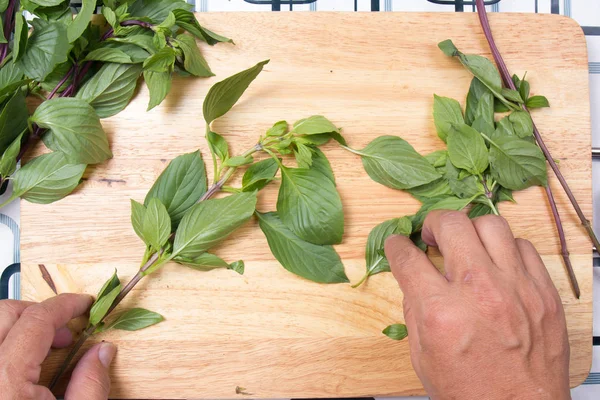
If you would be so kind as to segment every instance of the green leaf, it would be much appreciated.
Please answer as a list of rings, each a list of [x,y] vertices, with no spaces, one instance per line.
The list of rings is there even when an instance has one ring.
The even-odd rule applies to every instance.
[[[459,125],[453,125],[453,128],[447,139],[447,144],[449,157],[453,165],[466,170],[475,175],[483,173],[487,168],[489,164],[487,147],[479,132],[463,123]]]
[[[53,71],[49,74],[43,82],[41,82],[41,87],[48,92],[54,90],[67,74],[69,74],[68,78],[63,83],[55,93],[61,93],[72,83],[73,79],[72,69],[73,65],[72,61],[69,60],[65,62],[57,65]]]
[[[171,221],[166,208],[157,197],[155,197],[150,200],[148,206],[147,204],[142,226],[143,232],[143,236],[148,244],[158,251],[166,244],[171,232]]]
[[[492,176],[497,180],[500,185],[512,190],[522,190],[533,185],[547,186],[546,160],[543,154],[537,145],[513,136],[507,137],[501,137],[494,140],[487,140],[491,143],[490,152],[490,163]]]
[[[513,136],[515,135],[515,133],[513,125],[510,121],[508,116],[506,116],[498,121],[494,135],[491,137],[495,139],[500,137]]]
[[[176,24],[185,30],[212,46],[220,42],[226,42],[233,43],[233,40],[213,32],[201,26],[196,19],[194,14],[186,10],[178,9],[172,11],[176,18]]]
[[[35,203],[48,204],[63,198],[74,190],[79,183],[86,166],[85,164],[69,164],[66,159],[63,153],[55,152],[38,156],[16,171],[12,178],[13,182],[13,191],[12,198],[20,197],[25,200]]]
[[[7,102],[2,110],[0,114],[0,154],[4,153],[13,142],[27,127],[28,111],[25,99],[25,93],[21,90],[17,90]],[[10,67],[6,67],[1,70],[10,69]]]
[[[294,150],[294,154],[299,168],[302,168],[306,169],[311,167],[312,163],[312,153],[311,148],[305,145],[300,143],[296,143],[296,150]]]
[[[63,0],[29,0],[30,2],[42,7],[50,7],[57,6],[63,3],[65,1]]]
[[[176,54],[174,49],[170,47],[164,47],[157,52],[146,59],[143,64],[144,72],[149,71],[162,73],[163,72],[172,72],[176,57]]]
[[[227,142],[224,137],[214,132],[207,130],[206,134],[206,138],[210,149],[213,154],[216,154],[219,159],[223,162],[229,158],[229,153],[228,146]]]
[[[91,60],[94,61],[99,61],[116,63],[127,64],[136,63],[140,61],[134,62],[131,57],[121,50],[116,48],[106,47],[100,47],[88,53],[84,60],[87,61]]]
[[[253,157],[251,156],[244,157],[242,156],[234,156],[224,161],[223,165],[227,167],[237,167],[249,164],[253,162]]]
[[[96,325],[104,318],[121,289],[121,285],[119,279],[116,274],[116,269],[115,272],[111,278],[104,284],[90,310],[89,325]]]
[[[193,205],[197,203],[207,189],[207,181],[205,167],[200,151],[184,154],[173,159],[157,179],[148,193],[144,202],[145,206],[148,206],[153,198],[157,198],[166,208],[170,217],[173,228],[177,228],[181,220],[185,214]]]
[[[456,100],[450,98],[438,96],[434,94],[434,104],[433,111],[434,123],[439,137],[445,142],[447,137],[451,130],[453,124],[460,124],[465,122],[460,105]]]
[[[1,13],[5,12],[8,6],[9,2],[9,0],[0,0],[0,13]]]
[[[501,188],[497,191],[495,201],[498,203],[504,201],[508,201],[513,203],[517,203],[513,197],[512,190],[503,187],[499,187]]]
[[[520,85],[519,89],[519,93],[521,98],[524,102],[527,102],[530,92],[530,86],[529,82],[524,79],[523,80]]]
[[[394,340],[401,340],[407,337],[408,333],[406,325],[402,324],[392,324],[394,325],[390,325],[383,330],[382,333]]]
[[[72,23],[68,25],[67,30],[67,35],[69,43],[73,42],[81,36],[87,27],[91,20],[91,18],[96,9],[96,0],[81,0],[82,6],[77,14],[77,16],[73,19]]]
[[[483,117],[487,121],[493,123],[494,111],[494,97],[491,91],[475,77],[473,77],[470,86],[466,101],[465,122],[468,125],[472,125],[476,118],[479,116]]]
[[[490,135],[494,135],[495,131],[495,128],[493,122],[491,123],[488,122],[483,118],[479,116],[475,120],[472,125],[472,128],[476,130],[478,132],[484,133],[489,136]]]
[[[201,77],[205,77],[214,76],[208,64],[200,52],[195,40],[192,36],[185,34],[177,36],[176,40],[184,54],[184,68],[193,75]]]
[[[158,50],[153,42],[153,35],[144,33],[140,34],[137,34],[125,37],[113,37],[107,40],[111,42],[122,44],[129,44],[137,46],[151,54],[155,54]]]
[[[251,83],[258,75],[269,60],[265,60],[248,69],[234,75],[213,85],[208,92],[205,98],[203,106],[203,113],[206,123],[209,124],[214,120],[227,113],[239,99]]]
[[[0,160],[0,177],[6,177],[11,175],[15,172],[17,164],[17,160],[16,159],[19,153],[21,146],[21,142],[23,134],[22,132],[8,147],[5,152],[1,155]]]
[[[273,158],[268,158],[251,165],[245,172],[242,179],[242,191],[247,192],[252,192],[264,188],[269,182],[273,180],[279,168],[278,164]]]
[[[448,158],[448,154],[447,150],[439,150],[428,154],[423,157],[434,167],[444,167],[446,166],[446,162]]]
[[[203,253],[193,258],[187,258],[179,256],[174,258],[173,261],[197,270],[206,271],[219,268],[224,268],[231,269],[243,275],[244,269],[244,262],[240,260],[233,263],[229,264],[219,257],[210,253]]]
[[[157,28],[163,28],[168,29],[172,28],[175,24],[176,20],[174,15],[173,12],[169,12],[167,16],[161,23],[157,25]]]
[[[171,87],[172,78],[170,72],[160,72],[146,71],[146,69],[143,73],[144,79],[149,90],[150,96],[149,104],[147,109],[148,111],[160,104],[164,99],[167,95]]]
[[[139,0],[130,3],[129,10],[129,14],[133,17],[145,17],[150,19],[154,23],[159,23],[166,19],[170,11],[171,12],[175,13],[175,10],[190,10],[193,6],[187,3],[183,0]]]
[[[459,198],[471,198],[479,194],[484,194],[484,188],[481,182],[476,176],[470,175],[463,178],[459,178],[460,171],[448,160],[446,167],[446,172],[445,177],[452,192]]]
[[[361,151],[353,151],[361,156],[364,168],[370,177],[375,181],[383,185],[396,189],[404,190],[423,185],[434,181],[442,177],[435,169],[425,158],[415,151],[413,147],[406,141],[396,136],[382,136],[377,138],[370,143]]]
[[[69,98],[53,98],[42,103],[31,116],[30,120],[42,128],[50,130],[44,135],[43,140],[47,147],[53,150],[63,152],[70,162],[75,163],[96,164],[112,157],[107,137],[96,113],[90,105],[81,99]]]
[[[533,96],[528,99],[525,105],[529,108],[537,108],[550,107],[550,105],[546,97],[537,95],[538,96]]]
[[[287,121],[277,121],[272,127],[267,130],[266,135],[267,136],[274,136],[276,137],[285,135],[288,131],[288,125]]]
[[[27,46],[28,38],[28,25],[26,20],[22,13],[19,12],[15,14],[15,29],[13,45],[13,62],[15,63],[20,60],[25,52]]]
[[[29,78],[39,81],[43,81],[50,72],[54,71],[55,66],[66,61],[69,50],[66,28],[64,24],[57,22],[47,22],[40,19],[35,19],[31,21],[33,28],[33,34],[29,37],[25,51],[17,64]]]
[[[434,198],[442,196],[452,195],[453,193],[446,178],[441,178],[429,183],[424,185],[409,189],[406,190],[416,198],[422,201],[429,198]]]
[[[285,269],[297,275],[318,283],[344,283],[348,282],[341,259],[332,246],[324,246],[312,244],[301,239],[285,226],[276,213],[257,213],[259,225],[266,237],[270,248],[275,257]]]
[[[128,104],[135,92],[137,81],[142,71],[142,66],[138,64],[122,65],[124,64],[106,63],[88,80],[84,84],[77,92],[76,97],[89,103],[94,109],[100,118],[106,118],[115,115],[124,109]]]
[[[447,197],[429,199],[425,201],[420,209],[414,217],[412,223],[414,231],[421,230],[425,218],[429,212],[436,210],[452,210],[459,211],[466,207],[471,202],[473,198],[462,199],[454,196]]]
[[[488,205],[479,203],[480,204],[474,204],[470,211],[469,212],[468,216],[472,219],[485,215],[493,214],[492,210]]]
[[[524,111],[514,111],[508,115],[508,119],[512,124],[514,133],[521,138],[524,138],[533,136],[533,122],[528,112]]]
[[[325,177],[323,173],[314,169],[307,169],[282,167],[282,179],[277,202],[277,211],[283,223],[293,232],[303,240],[316,244],[335,244],[341,242],[344,230],[344,218],[341,200],[333,182]]]
[[[335,132],[339,133],[339,129],[325,117],[320,115],[315,115],[307,118],[296,121],[293,125],[292,133],[293,132],[300,135],[311,135]]]
[[[129,331],[136,331],[156,324],[164,320],[163,316],[157,313],[141,308],[132,308],[118,315],[118,317],[105,327],[103,327],[102,331],[106,331],[110,329],[115,329]]]
[[[206,251],[224,239],[249,220],[254,212],[257,200],[255,192],[249,193],[245,192],[218,199],[207,200],[192,206],[184,216],[176,232],[173,250],[173,256],[192,258]]]
[[[459,51],[450,39],[448,39],[439,43],[438,46],[442,51],[444,54],[450,57],[458,56],[459,52]]]
[[[503,103],[500,100],[496,99],[494,101],[494,111],[498,113],[502,113],[510,111],[510,109]]]
[[[143,226],[144,221],[146,212],[146,207],[143,205],[132,199],[131,200],[131,223],[134,230],[137,235],[145,244],[147,241],[144,235],[144,231]]]
[[[522,104],[524,102],[520,95],[518,91],[510,89],[504,88],[503,87],[501,93],[503,97],[511,101]]]
[[[322,174],[326,176],[335,184],[335,178],[329,161],[325,155],[321,150],[317,148],[312,148],[312,162],[311,169],[321,172]]]
[[[106,4],[101,8],[101,12],[110,26],[114,28],[119,26],[119,23],[118,18],[115,12],[112,8],[106,6]]]

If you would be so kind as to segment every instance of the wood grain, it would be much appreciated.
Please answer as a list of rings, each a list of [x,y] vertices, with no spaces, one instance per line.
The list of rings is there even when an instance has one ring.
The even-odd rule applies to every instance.
[[[22,203],[22,298],[37,301],[54,295],[40,274],[39,264],[45,265],[59,292],[95,293],[116,267],[124,280],[134,275],[144,250],[129,224],[130,198],[140,201],[170,158],[200,148],[206,160],[210,158],[203,135],[202,100],[211,84],[267,58],[273,59],[231,112],[213,127],[228,139],[233,153],[240,154],[276,121],[286,119],[291,122],[313,114],[323,114],[342,127],[351,147],[360,148],[379,135],[400,135],[423,154],[443,147],[435,132],[432,117],[433,93],[465,100],[471,76],[455,61],[443,55],[436,44],[450,37],[463,52],[491,56],[474,14],[376,13],[200,13],[197,18],[210,29],[234,38],[237,45],[201,46],[217,77],[209,79],[175,79],[172,92],[161,106],[146,113],[148,93],[144,87],[124,112],[103,122],[115,156],[107,163],[88,169],[85,182],[72,196],[49,206]],[[296,277],[279,267],[254,220],[219,247],[216,253],[228,260],[245,259],[247,273],[241,277],[230,271],[199,272],[170,264],[139,285],[126,300],[123,306],[142,306],[164,314],[166,322],[136,333],[113,332],[94,340],[112,340],[120,346],[112,374],[112,397],[120,398],[234,398],[236,385],[259,398],[417,395],[425,393],[410,364],[407,342],[392,342],[380,333],[386,325],[402,321],[401,293],[391,274],[379,274],[358,290],[346,285],[321,286]],[[533,112],[535,120],[587,215],[591,215],[590,123],[586,43],[580,27],[571,19],[550,15],[490,15],[499,46],[511,71],[522,76],[527,71],[533,94],[546,94],[553,107]],[[529,239],[537,246],[558,288],[566,310],[571,346],[571,385],[579,385],[587,376],[591,361],[592,311],[592,270],[591,245],[554,177],[550,180],[555,191],[582,294],[580,301],[573,297],[560,257],[558,240],[544,193],[539,187],[516,194],[517,205],[503,203],[500,208],[517,236]],[[383,187],[368,178],[358,158],[331,143],[324,148],[335,172],[346,215],[344,243],[336,247],[353,282],[363,275],[365,240],[371,228],[386,219],[416,212],[419,205],[410,195]],[[276,185],[260,194],[259,211],[275,209]],[[47,380],[65,353],[57,350],[44,366],[43,381]]]

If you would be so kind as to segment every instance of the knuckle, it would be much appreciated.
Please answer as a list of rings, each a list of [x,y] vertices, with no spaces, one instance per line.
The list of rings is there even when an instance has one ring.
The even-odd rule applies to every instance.
[[[442,226],[452,226],[461,225],[466,222],[470,222],[468,218],[464,213],[457,211],[445,211],[440,214],[439,220]]]
[[[16,320],[20,317],[20,313],[14,301],[8,300],[0,301],[0,313],[3,317],[1,318],[4,320]]]
[[[50,311],[44,304],[40,303],[27,308],[22,312],[22,317],[34,323],[41,325],[47,325],[51,323],[51,315]]]
[[[509,226],[507,222],[503,217],[495,215],[487,215],[476,218],[476,222],[478,226],[488,229],[509,229]]]
[[[397,249],[394,255],[394,261],[397,266],[409,265],[415,262],[421,258],[422,252],[417,248],[413,246],[404,246],[398,249]]]
[[[423,310],[423,314],[422,316],[423,320],[422,322],[425,329],[436,332],[446,331],[454,325],[454,318],[452,313],[447,311],[444,307],[436,303],[431,304]]]
[[[533,250],[535,250],[535,248],[533,244],[529,240],[521,238],[516,238],[515,241],[519,247],[528,251]]]

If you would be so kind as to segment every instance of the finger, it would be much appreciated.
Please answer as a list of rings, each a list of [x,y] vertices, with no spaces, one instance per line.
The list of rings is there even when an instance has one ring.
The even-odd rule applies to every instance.
[[[519,238],[515,240],[526,270],[537,282],[546,286],[550,285],[553,286],[553,283],[547,269],[544,264],[538,252],[531,242],[527,240]]]
[[[0,303],[0,345],[4,340],[8,333],[20,317],[23,311],[28,307],[36,303],[31,302],[12,300],[2,300]]]
[[[78,363],[74,370],[69,384],[66,391],[65,400],[76,400],[80,399],[93,400],[107,400],[110,388],[109,367],[116,352],[116,346],[111,343],[104,342],[96,345],[87,352]]]
[[[54,339],[51,346],[54,348],[63,348],[67,347],[71,344],[73,340],[73,336],[71,330],[65,326],[58,329],[55,334]]]
[[[31,376],[33,370],[39,372],[39,365],[43,362],[52,343],[57,329],[66,325],[71,319],[83,315],[91,305],[92,298],[86,295],[68,294],[60,294],[41,303],[30,306],[23,311],[19,319],[8,334],[4,342],[0,347],[0,353],[5,355],[8,359],[19,360],[13,364],[22,370],[15,371],[28,379],[34,381],[40,377]]]
[[[387,238],[385,242],[385,253],[390,265],[392,271],[405,297],[406,301],[414,301],[421,295],[425,295],[442,290],[447,282],[441,274],[430,261],[425,253],[415,246],[409,238],[399,235],[394,235]]]
[[[24,399],[47,400],[56,400],[56,398],[51,392],[48,388],[28,382],[22,388],[17,396],[17,400],[22,398]]]
[[[469,272],[488,268],[492,263],[471,221],[464,213],[456,211],[437,210],[429,213],[424,222],[422,233],[422,238],[429,246],[437,246],[443,256],[447,279],[451,281],[463,281]]]
[[[524,266],[512,232],[507,222],[503,217],[495,215],[486,215],[474,219],[472,222],[481,241],[491,259],[498,268],[508,271],[514,271],[523,270]]]

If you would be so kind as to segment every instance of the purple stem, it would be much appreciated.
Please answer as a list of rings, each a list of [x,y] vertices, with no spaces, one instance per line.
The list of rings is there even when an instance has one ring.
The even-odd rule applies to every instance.
[[[47,99],[51,99],[62,86],[69,78],[75,71],[77,67],[75,63],[63,78],[57,85],[50,93]]]
[[[154,26],[152,24],[144,21],[134,20],[125,20],[120,23],[121,26],[139,26],[150,29]]]
[[[10,0],[5,13],[4,30],[4,36],[8,42],[14,25],[14,18],[15,12],[16,0]],[[0,64],[3,63],[8,53],[8,49],[9,47],[8,43],[1,43],[0,46]]]
[[[534,136],[538,144],[572,204],[582,223],[586,229],[596,248],[600,250],[600,244],[593,231],[590,223],[583,213],[568,184],[560,171],[549,150],[545,144],[534,122],[533,127]],[[494,41],[483,0],[476,0],[478,14],[483,31],[503,80],[506,87],[516,90],[516,86],[512,80],[511,75]],[[581,297],[577,280],[571,264],[563,227],[561,219],[551,189],[547,185],[546,192],[557,228],[561,247],[561,254],[565,263],[574,292],[577,298]],[[526,106],[522,105],[524,111],[529,112]]]

